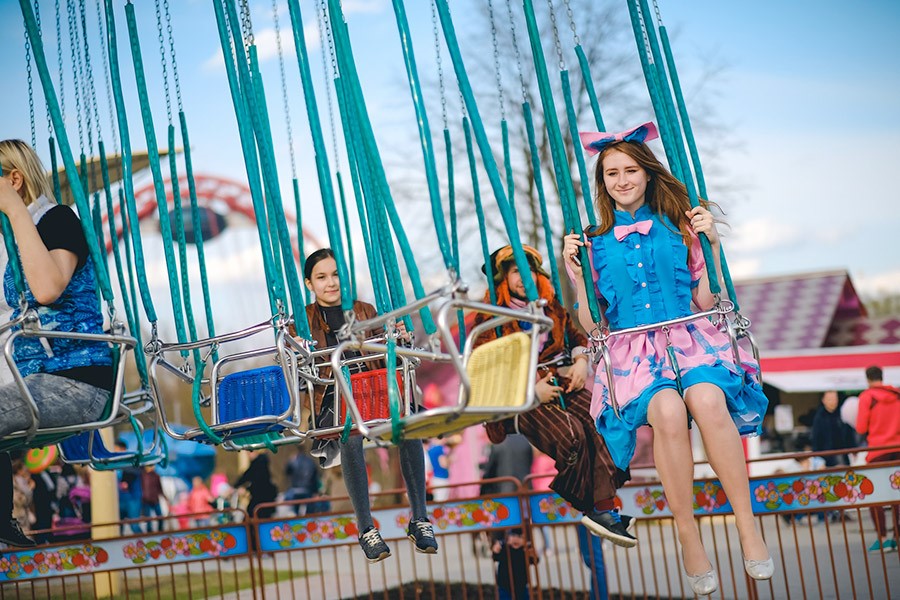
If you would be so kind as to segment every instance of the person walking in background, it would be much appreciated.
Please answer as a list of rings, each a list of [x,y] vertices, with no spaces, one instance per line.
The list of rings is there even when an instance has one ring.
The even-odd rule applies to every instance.
[[[209,526],[209,515],[212,511],[212,503],[214,498],[211,492],[204,482],[203,478],[199,476],[195,476],[192,480],[192,486],[187,498],[188,511],[192,516],[194,522],[194,526],[201,527]]]
[[[125,520],[135,520],[141,517],[142,498],[141,485],[141,468],[134,466],[129,466],[117,471],[119,482],[119,503],[120,519]],[[114,443],[116,452],[127,452],[127,446],[123,440],[119,439]],[[132,533],[142,533],[141,523],[132,521],[129,526]]]
[[[515,528],[505,532],[500,530],[501,537],[493,541],[492,548],[493,559],[497,564],[496,579],[498,596],[499,600],[529,600],[529,586],[528,565],[537,563],[538,559],[529,541],[526,540],[521,529]]]
[[[318,464],[308,453],[304,444],[296,448],[294,457],[286,464],[285,471],[290,486],[283,496],[285,501],[305,500],[315,497],[319,492],[321,485],[321,481]],[[310,503],[292,505],[293,512],[299,516],[305,515],[309,511]]]
[[[162,517],[161,501],[164,496],[160,477],[156,471],[154,466],[146,466],[142,472],[140,477],[141,499],[141,516],[146,517]],[[155,531],[159,532],[163,530],[164,523],[161,518],[154,521],[149,521],[147,525],[147,532],[153,531],[153,523],[156,523]]]
[[[277,494],[277,489],[272,480],[267,453],[252,450],[249,454],[251,461],[247,469],[234,484],[234,488],[246,488],[249,493],[249,501],[247,512],[249,516],[263,519],[270,518],[274,513],[274,506],[270,506],[257,510],[259,504],[275,502]]]
[[[855,447],[855,436],[853,430],[842,419],[839,408],[840,403],[838,392],[831,390],[823,393],[820,405],[814,417],[811,430],[812,451],[819,452]],[[848,454],[822,456],[826,467],[832,467],[842,465],[850,465]]]
[[[856,428],[857,432],[867,437],[867,445],[872,448],[884,446],[897,446],[893,449],[874,450],[867,453],[866,459],[867,464],[900,460],[900,388],[883,384],[883,372],[880,367],[872,366],[865,370],[868,388],[860,394]],[[895,504],[891,509],[893,520],[893,539],[888,535],[885,511],[884,507],[872,507],[870,511],[879,538],[869,547],[869,551],[897,551],[900,535],[900,508]]]

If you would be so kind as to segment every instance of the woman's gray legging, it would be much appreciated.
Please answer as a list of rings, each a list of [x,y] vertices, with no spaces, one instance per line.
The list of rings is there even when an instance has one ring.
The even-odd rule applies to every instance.
[[[371,512],[368,489],[368,479],[363,449],[363,436],[353,436],[346,443],[341,445],[341,463],[344,479],[357,521],[357,528],[361,532],[374,525]],[[424,452],[422,440],[405,440],[399,446],[400,464],[408,495],[413,519],[427,518]]]

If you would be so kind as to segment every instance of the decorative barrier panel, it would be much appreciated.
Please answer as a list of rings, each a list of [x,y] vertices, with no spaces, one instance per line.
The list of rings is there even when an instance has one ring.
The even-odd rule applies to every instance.
[[[248,552],[246,529],[240,525],[218,529],[174,532],[137,538],[99,540],[2,554],[0,558],[0,582],[77,574],[83,574],[145,566],[149,566],[240,555]]]
[[[267,552],[290,549],[330,546],[356,540],[359,534],[353,514],[345,514],[320,517],[315,517],[260,523],[259,528],[260,547],[262,551]],[[436,506],[430,509],[429,517],[437,533],[455,533],[481,530],[488,527],[494,528],[522,526],[523,519],[518,496],[504,498],[453,502]],[[411,515],[408,509],[399,508],[373,511],[375,525],[386,540],[406,537],[406,531]]]

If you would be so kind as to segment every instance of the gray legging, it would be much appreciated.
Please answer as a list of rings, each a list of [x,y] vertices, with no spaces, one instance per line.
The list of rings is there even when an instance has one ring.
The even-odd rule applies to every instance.
[[[344,479],[357,521],[358,530],[362,532],[369,527],[374,526],[371,512],[368,489],[368,479],[364,457],[362,436],[355,436],[350,438],[346,444],[341,444],[341,462]],[[427,518],[424,452],[422,440],[406,440],[399,445],[400,462],[402,474],[405,481],[413,519]]]

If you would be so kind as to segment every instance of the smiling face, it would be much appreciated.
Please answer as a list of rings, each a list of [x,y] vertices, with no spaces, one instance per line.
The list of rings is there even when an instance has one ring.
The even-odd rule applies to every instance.
[[[341,294],[340,283],[335,259],[331,257],[327,257],[315,264],[312,270],[310,277],[304,281],[308,289],[315,294],[316,302],[322,306],[337,306],[341,304]]]
[[[634,158],[618,150],[611,150],[603,157],[602,171],[604,186],[615,203],[616,210],[627,211],[633,213],[645,203],[645,195],[649,178],[647,171],[640,166]]]

